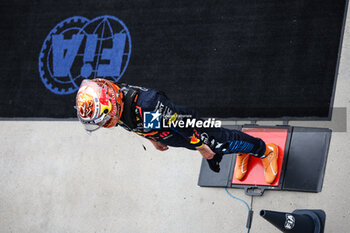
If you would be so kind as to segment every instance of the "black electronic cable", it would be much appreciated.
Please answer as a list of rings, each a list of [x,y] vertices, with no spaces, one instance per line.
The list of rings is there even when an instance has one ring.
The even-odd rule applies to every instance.
[[[247,206],[248,210],[248,214],[246,226],[247,228],[247,233],[251,232],[250,231],[252,221],[253,213],[252,208],[251,210],[253,201],[253,196],[251,196],[251,207],[249,207],[249,205],[243,200],[237,197],[236,197],[230,193],[228,191],[226,187],[225,186],[225,190],[227,194],[233,198],[238,200],[242,202]]]
[[[254,210],[253,212],[253,196],[251,196],[251,203],[250,208],[248,214],[246,226],[248,230],[250,230],[252,222]]]

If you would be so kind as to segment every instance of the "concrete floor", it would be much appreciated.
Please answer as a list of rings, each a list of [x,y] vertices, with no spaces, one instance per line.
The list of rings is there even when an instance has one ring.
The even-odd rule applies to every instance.
[[[144,233],[163,232],[202,232],[246,232],[247,209],[242,203],[229,197],[222,188],[202,188],[197,186],[198,177],[201,160],[199,153],[182,149],[171,149],[165,152],[156,151],[148,141],[119,128],[111,130],[100,130],[90,136],[85,133],[79,122],[53,121],[0,121],[0,131],[2,132],[0,166],[0,233],[15,232],[51,232],[140,232]],[[350,184],[348,180],[350,176],[349,144],[350,140],[349,127],[345,132],[333,132],[322,193],[313,193],[266,191],[263,197],[254,198],[254,207],[255,212],[251,232],[267,233],[280,232],[257,214],[262,209],[267,209],[290,212],[295,209],[306,208],[324,209],[327,213],[326,232],[349,232],[350,212]],[[334,106],[350,108],[350,30],[349,23],[347,23],[344,40]],[[240,189],[229,189],[231,193],[249,202],[250,198]],[[318,121],[312,125],[320,125]],[[146,152],[141,144],[147,148]],[[295,125],[300,123],[290,122]]]

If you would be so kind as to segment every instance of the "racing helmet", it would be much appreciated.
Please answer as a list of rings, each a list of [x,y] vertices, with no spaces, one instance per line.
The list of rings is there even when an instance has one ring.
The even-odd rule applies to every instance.
[[[101,127],[109,128],[115,126],[119,121],[123,111],[123,103],[122,101],[123,95],[118,86],[110,81],[103,79],[94,79],[92,80],[84,79],[81,84],[76,97],[76,104],[77,116],[80,121],[84,126],[86,130],[90,132],[95,131]]]

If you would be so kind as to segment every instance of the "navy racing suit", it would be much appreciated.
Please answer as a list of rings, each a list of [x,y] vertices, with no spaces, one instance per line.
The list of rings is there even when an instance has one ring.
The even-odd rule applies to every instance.
[[[195,125],[190,127],[181,127],[178,125],[174,126],[174,122],[181,120],[185,122],[190,121],[194,122],[203,120],[198,117],[196,111],[180,106],[173,104],[163,92],[145,88],[123,84],[118,84],[123,92],[123,96],[124,108],[119,125],[128,130],[136,133],[148,139],[156,141],[172,147],[184,147],[193,150],[205,144],[209,146],[220,158],[215,160],[221,160],[222,155],[230,153],[248,153],[261,158],[265,152],[265,144],[263,140],[253,137],[238,130],[231,130],[220,127],[199,128]],[[147,128],[144,124],[145,116],[153,113],[155,123],[160,122],[160,128]],[[133,91],[133,95],[129,94]]]

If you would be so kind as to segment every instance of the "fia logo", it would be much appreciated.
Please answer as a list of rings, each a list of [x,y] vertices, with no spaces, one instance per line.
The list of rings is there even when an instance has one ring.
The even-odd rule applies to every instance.
[[[40,76],[46,88],[56,94],[63,95],[73,93],[78,90],[82,79],[91,78],[110,78],[117,82],[122,77],[128,65],[131,53],[131,40],[129,30],[122,21],[115,17],[106,15],[95,18],[91,20],[80,16],[75,16],[67,19],[61,22],[52,29],[43,43],[39,57],[39,68]]]
[[[286,214],[286,220],[284,225],[285,229],[290,230],[294,228],[295,224],[295,218],[294,216],[290,214]]]
[[[143,120],[144,120],[143,124],[143,128],[146,129],[160,129],[161,127],[161,121],[160,119],[161,113],[158,112],[160,111],[155,111],[157,112],[144,112]]]

